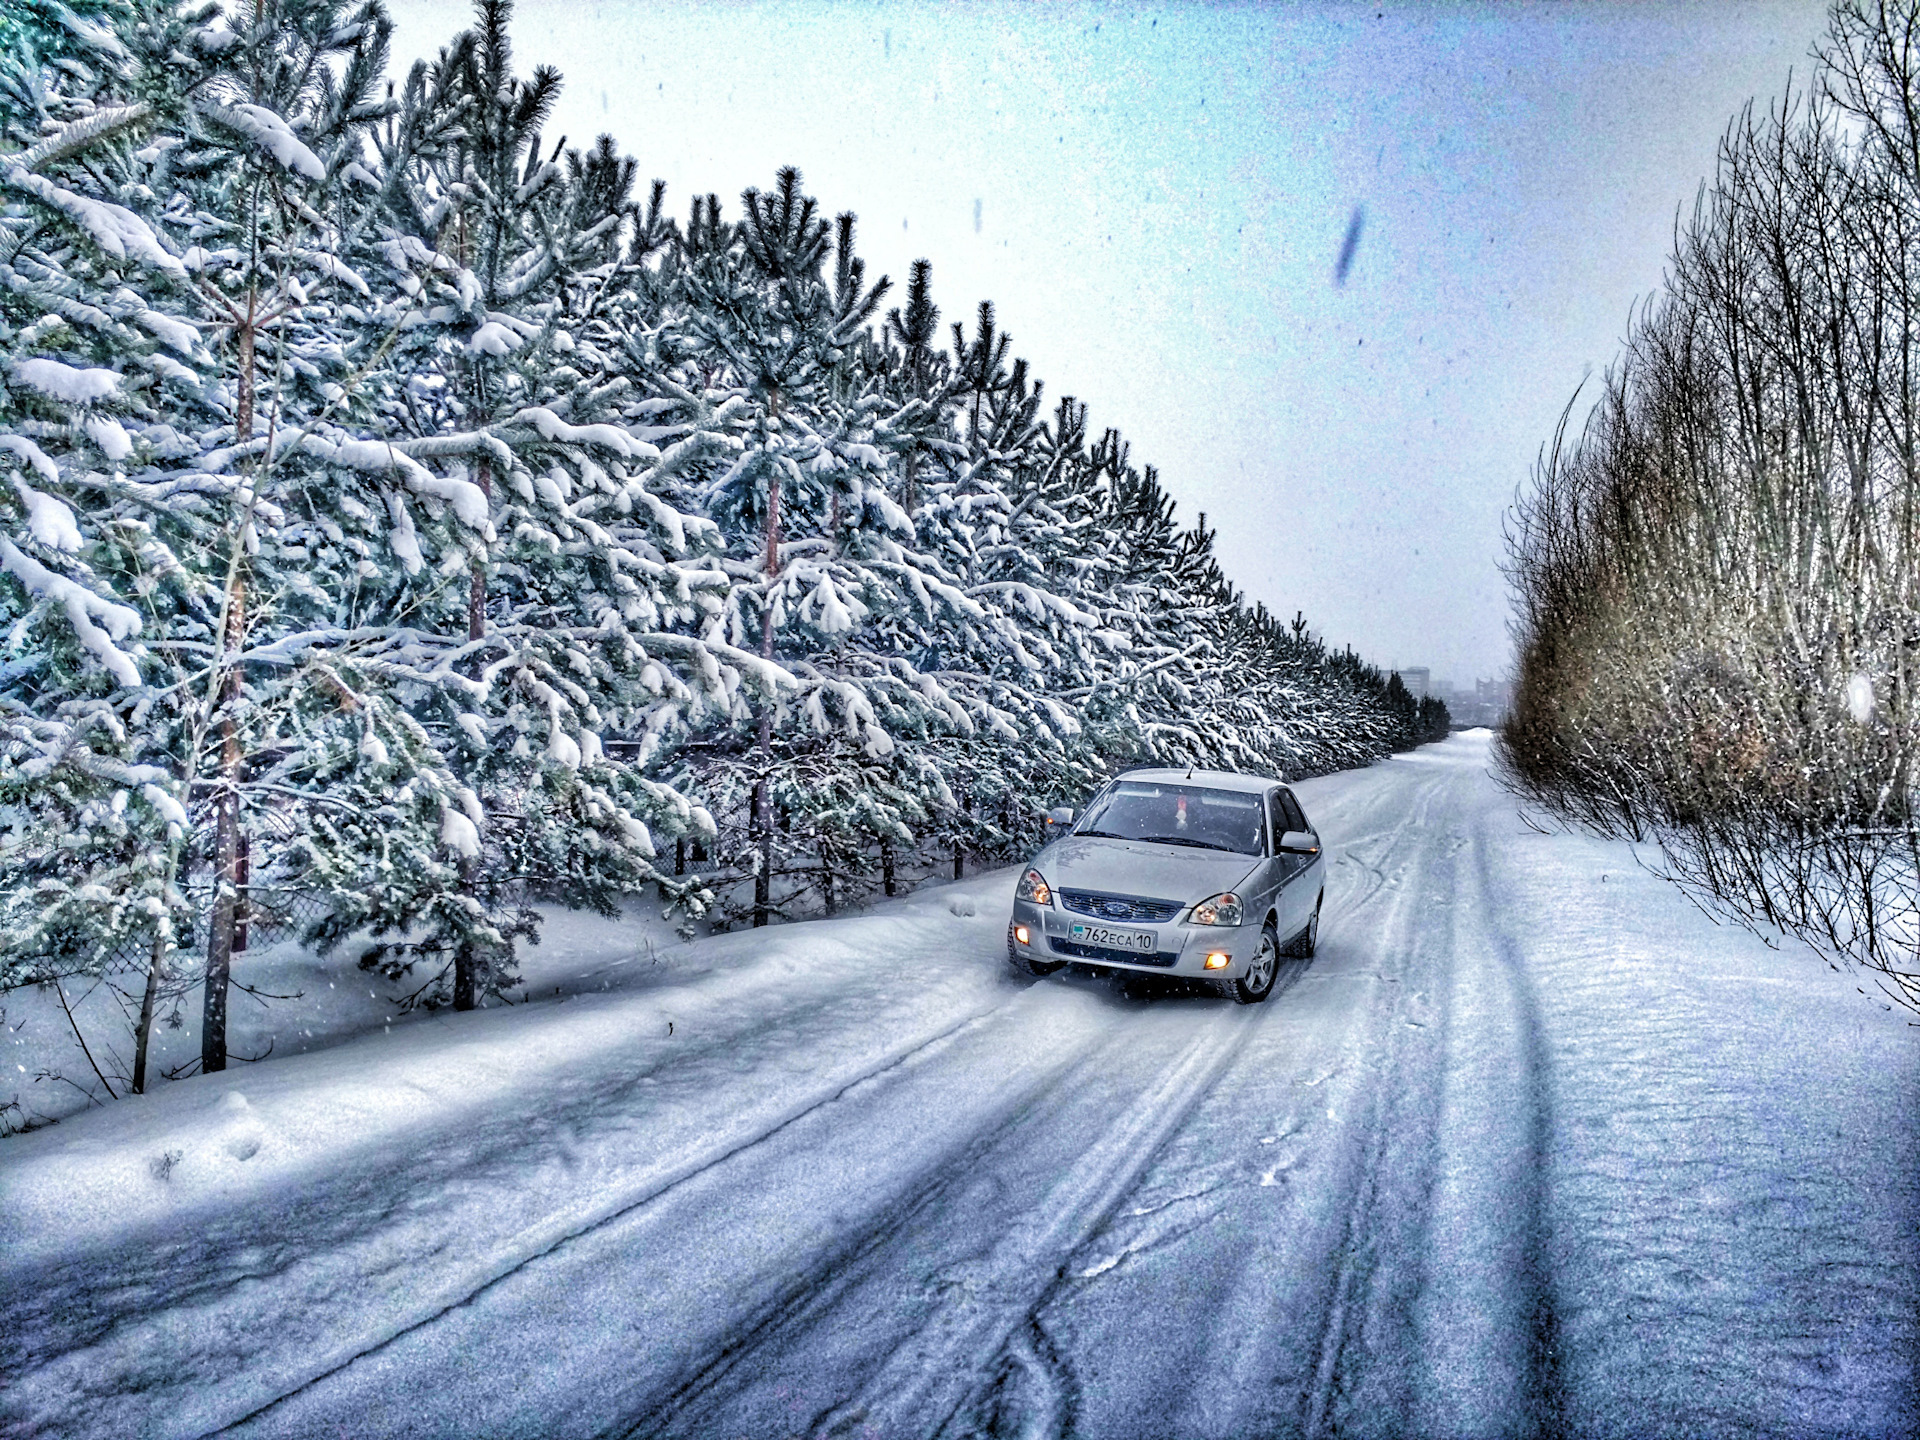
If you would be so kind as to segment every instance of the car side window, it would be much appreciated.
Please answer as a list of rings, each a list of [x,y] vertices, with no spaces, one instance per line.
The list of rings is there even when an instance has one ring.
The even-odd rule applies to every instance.
[[[1294,827],[1289,822],[1290,818],[1284,806],[1285,791],[1275,790],[1267,795],[1267,809],[1270,835],[1269,854],[1280,854],[1280,840],[1286,832]]]
[[[1285,812],[1287,831],[1310,831],[1311,827],[1297,801],[1290,791],[1282,790],[1277,793]]]

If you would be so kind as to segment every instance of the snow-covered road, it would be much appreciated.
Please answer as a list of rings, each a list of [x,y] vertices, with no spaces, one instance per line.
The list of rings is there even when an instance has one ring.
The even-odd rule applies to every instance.
[[[0,1424],[6,1434],[125,1435],[1241,1436],[1312,1434],[1909,1434],[1920,1428],[1920,1198],[1914,1121],[1920,1033],[1817,962],[1714,925],[1617,845],[1528,829],[1491,777],[1485,736],[1465,736],[1386,764],[1299,787],[1334,856],[1321,951],[1260,1008],[1065,977],[1017,981],[1002,962],[1008,872],[926,892],[864,916],[698,942],[660,977],[557,1003],[463,1016],[127,1101],[0,1146]]]

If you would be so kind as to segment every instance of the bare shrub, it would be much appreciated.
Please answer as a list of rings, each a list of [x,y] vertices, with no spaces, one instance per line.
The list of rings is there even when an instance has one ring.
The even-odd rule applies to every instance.
[[[1660,843],[1671,875],[1752,924],[1782,928],[1880,973],[1895,997],[1913,1005],[1920,845],[1912,763],[1920,726],[1913,699],[1920,616],[1916,569],[1920,514],[1920,0],[1836,5],[1813,83],[1733,122],[1722,141],[1717,176],[1679,230],[1665,289],[1638,312],[1625,347],[1577,438],[1562,420],[1510,522],[1508,572],[1518,598],[1519,677],[1502,757],[1515,781],[1565,819]]]

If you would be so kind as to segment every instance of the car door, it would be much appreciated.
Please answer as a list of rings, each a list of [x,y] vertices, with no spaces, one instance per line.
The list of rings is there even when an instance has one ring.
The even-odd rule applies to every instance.
[[[1301,862],[1289,885],[1299,906],[1299,924],[1303,928],[1310,920],[1315,905],[1324,886],[1327,861],[1324,843],[1314,855],[1299,857]],[[1312,833],[1318,843],[1320,837],[1292,792],[1286,789],[1282,794],[1283,804],[1289,813],[1289,822],[1292,829]]]
[[[1299,929],[1293,915],[1294,902],[1288,883],[1294,868],[1294,858],[1281,850],[1280,841],[1286,830],[1286,814],[1280,798],[1283,792],[1275,788],[1267,792],[1264,798],[1267,836],[1266,852],[1269,857],[1261,869],[1262,893],[1259,901],[1263,909],[1270,908],[1274,911],[1280,940],[1283,944]]]
[[[1275,907],[1280,915],[1281,937],[1284,942],[1304,928],[1310,919],[1316,887],[1310,883],[1310,873],[1320,857],[1283,851],[1278,857],[1280,896]],[[1278,787],[1269,796],[1269,824],[1275,835],[1275,847],[1277,851],[1279,837],[1290,832],[1311,830],[1291,791]]]

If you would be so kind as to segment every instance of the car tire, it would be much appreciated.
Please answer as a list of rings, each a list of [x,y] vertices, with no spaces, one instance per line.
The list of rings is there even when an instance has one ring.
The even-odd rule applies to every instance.
[[[1245,975],[1229,983],[1233,999],[1239,1004],[1256,1004],[1265,1000],[1272,992],[1279,967],[1280,949],[1275,928],[1270,920],[1262,929],[1260,946]]]
[[[1313,913],[1307,925],[1294,939],[1289,945],[1287,953],[1293,957],[1301,959],[1310,959],[1314,957],[1317,947],[1317,939],[1324,893],[1317,897]]]
[[[1009,940],[1007,954],[1009,966],[1019,975],[1030,978],[1042,978],[1052,974],[1063,968],[1066,962],[1056,962],[1052,963],[1031,960],[1019,954],[1012,941]]]

